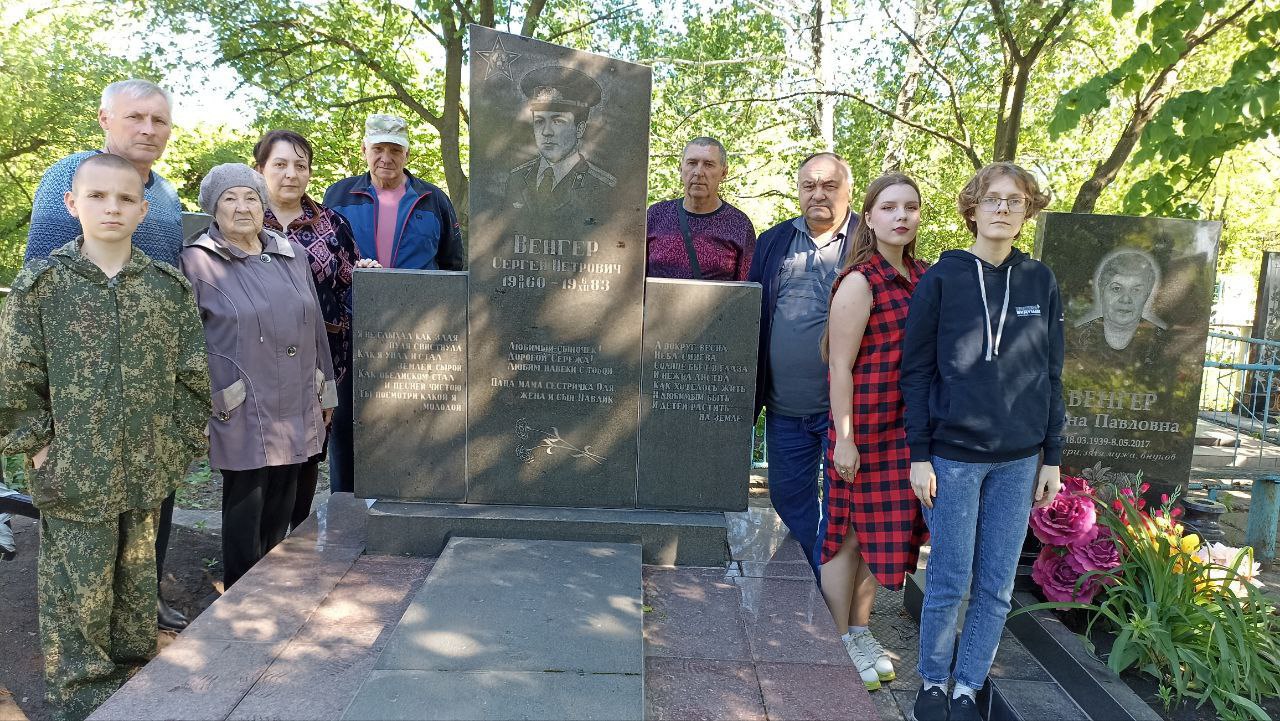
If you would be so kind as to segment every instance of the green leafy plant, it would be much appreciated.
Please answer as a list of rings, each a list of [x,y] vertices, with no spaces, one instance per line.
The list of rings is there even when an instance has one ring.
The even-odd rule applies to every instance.
[[[1098,522],[1111,529],[1120,551],[1121,565],[1113,570],[1085,573],[1077,582],[1078,588],[1090,582],[1103,584],[1103,591],[1096,603],[1052,602],[1034,605],[1020,611],[1079,608],[1091,612],[1086,636],[1100,622],[1116,635],[1106,662],[1117,673],[1132,669],[1156,678],[1162,686],[1161,699],[1173,703],[1211,704],[1220,718],[1270,719],[1258,703],[1265,697],[1280,696],[1280,620],[1270,602],[1251,583],[1252,553],[1246,548],[1225,564],[1212,562],[1195,535],[1182,537],[1182,527],[1170,513],[1171,501],[1151,516],[1138,507],[1132,494],[1119,496],[1111,506],[1098,503]]]
[[[25,459],[21,456],[0,456],[0,465],[2,465],[4,483],[12,490],[23,492],[27,490]]]

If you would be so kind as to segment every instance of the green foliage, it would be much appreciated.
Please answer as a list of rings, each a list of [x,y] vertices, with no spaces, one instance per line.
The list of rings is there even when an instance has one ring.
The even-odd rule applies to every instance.
[[[20,492],[25,492],[27,488],[26,477],[26,459],[21,456],[0,456],[0,470],[2,470],[3,481],[10,489]]]
[[[187,211],[199,211],[198,196],[200,182],[213,166],[225,163],[245,163],[253,165],[252,147],[256,139],[221,128],[199,126],[192,128],[184,128],[174,133],[161,160],[156,169],[174,184]]]
[[[1187,90],[1173,97],[1165,103],[1144,130],[1141,146],[1132,159],[1137,163],[1152,162],[1167,167],[1159,182],[1137,183],[1125,197],[1126,211],[1137,213],[1166,213],[1186,217],[1201,217],[1202,209],[1197,202],[1178,202],[1184,188],[1192,188],[1214,172],[1219,160],[1232,150],[1280,133],[1280,54],[1275,47],[1280,38],[1280,9],[1254,16],[1245,27],[1246,42],[1255,43],[1236,58],[1225,81],[1211,88]]]
[[[1128,121],[1117,141],[1118,160],[1142,171],[1131,179],[1119,210],[1127,214],[1200,218],[1208,214],[1199,196],[1216,175],[1220,162],[1229,152],[1278,134],[1280,122],[1280,57],[1275,47],[1280,37],[1280,9],[1273,0],[1161,0],[1136,18],[1136,45],[1109,68],[1064,93],[1057,102],[1048,128],[1054,139],[1081,126],[1086,120],[1121,104],[1128,111]],[[1129,0],[1114,0],[1111,11],[1118,18],[1126,18],[1134,8]],[[1100,167],[1095,176],[1110,184],[1120,166]]]
[[[206,459],[202,459],[190,468],[182,483],[176,490],[175,505],[180,508],[189,509],[214,509],[219,508],[220,500],[219,494],[215,492],[211,493],[212,471]]]
[[[1097,576],[1109,580],[1098,603],[1043,603],[1021,609],[1019,613],[1046,608],[1079,608],[1091,611],[1090,632],[1096,622],[1106,625],[1116,636],[1106,662],[1117,673],[1132,669],[1158,679],[1170,704],[1190,700],[1199,705],[1210,703],[1221,718],[1269,719],[1258,703],[1264,697],[1280,696],[1280,620],[1269,600],[1230,567],[1202,564],[1191,552],[1171,542],[1168,525],[1161,526],[1137,509],[1128,497],[1118,498],[1119,511],[1098,502],[1098,521],[1112,532],[1120,549],[1121,565],[1112,571],[1085,573],[1078,586]],[[1235,594],[1224,587],[1237,581]],[[1206,580],[1211,572],[1216,580]]]
[[[21,266],[34,191],[45,168],[69,153],[102,146],[102,132],[95,118],[101,91],[106,84],[133,76],[156,77],[148,59],[130,61],[109,52],[102,37],[112,18],[87,13],[85,7],[67,7],[30,9],[16,22],[0,29],[0,96],[9,100],[0,105],[0,285],[7,285]]]

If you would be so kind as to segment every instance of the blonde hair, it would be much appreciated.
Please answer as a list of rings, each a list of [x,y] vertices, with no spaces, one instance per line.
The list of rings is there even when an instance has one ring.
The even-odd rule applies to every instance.
[[[1027,197],[1028,206],[1024,218],[1030,220],[1048,205],[1051,199],[1049,195],[1040,189],[1038,182],[1031,173],[1015,163],[1004,161],[987,164],[971,178],[958,195],[957,208],[970,233],[976,237],[977,233],[976,221],[969,218],[969,212],[975,208],[997,177],[1011,177]]]
[[[877,244],[874,231],[865,221],[879,197],[886,189],[898,185],[905,185],[913,189],[920,200],[921,195],[918,185],[913,179],[903,173],[888,173],[877,178],[868,185],[857,224],[850,234],[848,250],[841,267],[841,273],[850,268],[866,262],[877,252]],[[824,361],[829,361],[829,333],[831,310],[834,304],[829,304],[828,320],[820,342],[820,353]],[[903,249],[903,261],[910,266],[914,258],[916,239],[914,239]]]

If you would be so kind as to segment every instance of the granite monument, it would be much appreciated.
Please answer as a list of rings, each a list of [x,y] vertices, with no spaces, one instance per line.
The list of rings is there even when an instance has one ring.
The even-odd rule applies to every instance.
[[[1147,481],[1186,486],[1191,462],[1205,345],[1210,317],[1220,223],[1183,220],[1060,213],[1044,213],[1037,224],[1036,253],[1057,275],[1065,313],[1065,354],[1063,388],[1067,417],[1063,469],[1100,483],[1122,486],[1132,485],[1139,471]]]
[[[645,299],[645,222],[651,70],[646,67],[475,26],[471,27],[471,167],[469,269],[465,274],[358,272],[355,303],[357,495],[377,499],[370,512],[370,551],[437,555],[451,535],[641,543],[648,563],[717,565],[727,558],[725,510],[744,510],[750,449],[760,286],[746,283],[651,282]]]

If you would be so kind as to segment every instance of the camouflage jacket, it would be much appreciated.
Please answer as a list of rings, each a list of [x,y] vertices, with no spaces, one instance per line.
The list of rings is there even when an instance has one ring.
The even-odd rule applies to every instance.
[[[0,452],[30,456],[51,444],[49,455],[40,469],[29,472],[30,488],[36,507],[49,516],[87,522],[131,510],[156,507],[181,482],[189,462],[208,449],[204,428],[212,408],[203,330],[190,286],[179,270],[151,259],[135,247],[123,270],[112,280],[80,252],[78,238],[44,258],[29,262],[16,278],[0,318]]]

